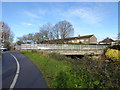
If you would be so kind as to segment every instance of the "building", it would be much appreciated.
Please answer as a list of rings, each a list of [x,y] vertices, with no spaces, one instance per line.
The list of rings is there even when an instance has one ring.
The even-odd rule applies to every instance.
[[[90,44],[97,44],[97,37],[96,39],[95,35],[90,35],[82,36],[78,35],[78,37],[74,37],[66,38],[64,39],[64,43],[77,43]]]
[[[99,44],[111,44],[115,42],[114,40],[108,37],[107,38],[99,42]]]
[[[78,37],[72,37],[61,39],[54,39],[52,40],[44,41],[44,44],[49,44],[47,43],[52,44],[60,44],[65,43],[66,44],[70,44],[75,43],[73,44],[77,43],[75,44],[79,43],[86,44],[97,44],[97,37],[96,39],[95,35],[90,35],[82,36],[78,35]]]

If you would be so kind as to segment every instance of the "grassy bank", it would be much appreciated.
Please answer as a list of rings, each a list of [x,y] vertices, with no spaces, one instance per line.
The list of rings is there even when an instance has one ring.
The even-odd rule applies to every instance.
[[[37,65],[37,66],[43,75],[46,80],[47,83],[49,87],[53,87],[51,88],[57,87],[57,81],[56,83],[55,79],[59,72],[65,72],[69,70],[70,68],[70,64],[66,64],[68,63],[65,61],[59,61],[50,57],[51,56],[41,55],[40,54],[33,52],[35,53],[27,52],[23,52],[23,54],[27,56],[30,60],[32,60],[35,65]]]
[[[103,60],[92,60],[91,58],[87,57],[72,59],[66,57],[62,55],[56,54],[39,54],[35,52],[23,52],[24,56],[25,55],[33,61],[37,66],[42,73],[47,82],[48,86],[51,88],[109,88],[120,87],[119,84],[120,86],[120,63],[117,62],[111,63],[104,62]]]

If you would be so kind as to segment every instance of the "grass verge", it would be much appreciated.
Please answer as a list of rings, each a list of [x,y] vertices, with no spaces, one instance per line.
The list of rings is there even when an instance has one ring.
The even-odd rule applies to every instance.
[[[67,72],[70,68],[70,64],[69,64],[65,61],[59,61],[55,59],[50,56],[45,55],[41,55],[35,52],[21,52],[26,56],[31,60],[32,60],[32,62],[36,65],[43,75],[43,76],[45,79],[48,85],[48,87],[53,88],[57,87],[57,81],[55,79],[58,74],[58,73],[63,72]]]

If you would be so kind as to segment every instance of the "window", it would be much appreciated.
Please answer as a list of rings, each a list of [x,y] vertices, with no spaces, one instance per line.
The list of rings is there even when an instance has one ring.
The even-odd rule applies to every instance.
[[[74,40],[71,41],[74,42]]]
[[[82,42],[85,40],[80,40]]]
[[[76,41],[79,42],[79,40]]]
[[[85,40],[88,41],[88,39]]]

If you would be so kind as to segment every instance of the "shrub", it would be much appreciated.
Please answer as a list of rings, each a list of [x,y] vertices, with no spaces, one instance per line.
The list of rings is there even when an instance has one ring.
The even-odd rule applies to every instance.
[[[120,45],[115,45],[109,48],[113,49],[120,50]]]
[[[37,53],[37,51],[35,50],[33,50],[30,52]]]
[[[120,63],[117,62],[113,63],[107,63],[101,60],[94,60],[94,62],[91,58],[87,57],[83,57],[85,58],[79,59],[74,60],[73,67],[72,66],[73,70],[71,71],[76,73],[76,77],[81,77],[75,80],[80,83],[72,83],[74,84],[78,85],[76,86],[79,87],[79,84],[83,86],[82,87],[98,88],[109,87],[109,88],[112,87],[119,87],[120,81],[119,82],[120,76],[119,78],[120,74]],[[82,79],[82,82],[79,81]]]
[[[57,83],[57,87],[60,88],[102,88],[107,87],[111,88],[115,87],[119,87],[120,82],[119,81],[120,72],[119,67],[120,69],[120,63],[116,62],[112,63],[107,63],[102,60],[93,60],[90,58],[86,56],[82,58],[80,59],[81,58],[70,59],[66,61],[71,62],[72,66],[70,70],[66,71],[62,71],[58,73],[55,79]],[[67,58],[64,57],[62,60],[66,60]],[[56,54],[53,54],[53,56],[56,56]],[[59,56],[56,57],[59,58],[60,58],[60,54]]]
[[[104,53],[106,53],[108,49],[112,47],[112,45],[108,45],[108,47],[104,48]]]
[[[109,59],[115,61],[120,61],[120,51],[118,50],[112,49],[108,49],[106,53],[105,54],[108,60]]]
[[[104,49],[104,53],[106,53],[109,48],[107,47],[105,48]]]

